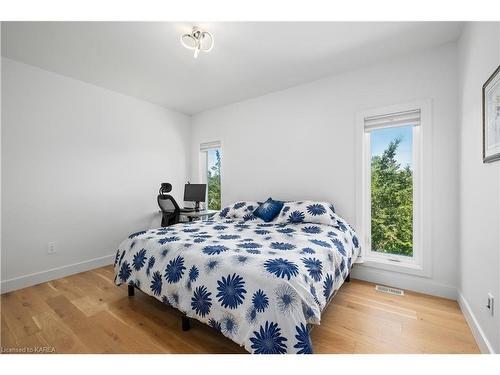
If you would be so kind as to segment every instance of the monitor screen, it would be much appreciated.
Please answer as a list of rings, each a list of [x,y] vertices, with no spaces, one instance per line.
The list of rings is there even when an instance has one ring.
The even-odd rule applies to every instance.
[[[205,202],[206,196],[206,184],[187,184],[185,185],[184,196],[184,201],[201,202]]]

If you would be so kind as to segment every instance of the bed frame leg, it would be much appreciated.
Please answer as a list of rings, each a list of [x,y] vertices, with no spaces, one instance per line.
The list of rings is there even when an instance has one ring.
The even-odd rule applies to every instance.
[[[346,282],[350,282],[351,281],[350,277],[350,273],[349,273],[346,278],[345,281]]]
[[[135,287],[131,285],[128,285],[128,295],[129,297],[133,297],[135,293]]]
[[[188,317],[184,316],[182,318],[182,329],[183,331],[187,331],[191,328],[190,319]]]

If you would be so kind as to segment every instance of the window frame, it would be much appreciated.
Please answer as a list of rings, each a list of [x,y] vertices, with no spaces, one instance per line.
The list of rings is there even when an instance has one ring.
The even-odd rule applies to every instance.
[[[211,141],[207,142],[200,142],[199,161],[199,180],[203,183],[207,184],[206,194],[205,199],[205,207],[208,211],[208,152],[212,150],[219,150],[221,154],[221,170],[220,174],[221,186],[221,209],[222,207],[222,177],[223,173],[222,152],[222,145],[221,141]]]
[[[357,198],[356,223],[362,246],[362,256],[361,261],[364,266],[418,275],[431,278],[431,221],[431,194],[429,181],[432,175],[432,141],[431,100],[423,100],[414,102],[390,106],[363,111],[357,114],[356,136],[357,140]],[[365,130],[365,117],[380,116],[400,112],[411,111],[420,109],[420,125],[413,127],[413,160],[412,164],[413,174],[413,254],[412,258],[405,256],[371,251],[371,132]],[[386,128],[391,126],[381,126],[374,129]]]

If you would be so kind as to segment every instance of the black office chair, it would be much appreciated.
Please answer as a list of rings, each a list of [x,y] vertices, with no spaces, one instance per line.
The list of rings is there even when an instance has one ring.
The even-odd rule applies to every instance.
[[[162,212],[162,219],[161,226],[164,227],[179,223],[180,215],[180,208],[175,200],[172,196],[168,194],[172,189],[171,184],[167,183],[162,183],[159,192],[157,199],[158,204]]]

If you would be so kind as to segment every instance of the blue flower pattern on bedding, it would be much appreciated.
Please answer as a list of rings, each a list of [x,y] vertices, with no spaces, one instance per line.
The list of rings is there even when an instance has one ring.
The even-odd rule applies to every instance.
[[[176,283],[182,278],[184,271],[186,268],[184,265],[184,260],[182,257],[178,256],[178,257],[170,261],[167,266],[165,270],[165,279],[166,279],[168,283]]]
[[[146,258],[146,251],[147,250],[143,249],[138,252],[138,253],[134,255],[132,263],[135,270],[138,271],[144,266]]]
[[[208,292],[206,286],[200,286],[196,288],[196,289],[191,300],[191,306],[195,313],[203,317],[210,312],[210,308],[212,304],[211,301],[212,301],[211,297],[211,292]]]
[[[281,329],[279,328],[277,323],[271,322],[266,321],[265,325],[260,327],[260,331],[254,331],[253,334],[254,335],[250,340],[252,343],[251,347],[254,351],[255,354],[282,354],[287,352],[287,345],[284,343],[288,340],[281,335]]]
[[[259,289],[253,296],[252,301],[253,306],[256,311],[259,312],[264,312],[267,307],[268,307],[269,303],[268,297],[267,297],[263,291]]]
[[[242,202],[237,202],[230,206],[224,208],[215,216],[219,219],[239,220],[246,221],[252,221],[261,222],[263,221],[253,214],[253,211],[259,206],[259,202],[245,201],[240,201]]]
[[[227,279],[223,276],[221,281],[217,281],[218,285],[217,289],[219,292],[216,297],[217,297],[222,306],[231,309],[236,309],[238,305],[242,303],[244,298],[244,294],[246,294],[246,290],[244,288],[244,281],[239,275],[233,274],[232,276],[228,274]]]
[[[136,232],[120,244],[115,259],[115,284],[135,285],[144,292],[202,322],[214,328],[250,352],[262,354],[297,353],[312,353],[313,349],[309,334],[311,324],[320,324],[321,314],[343,282],[360,251],[359,241],[353,229],[343,220],[323,205],[319,208],[304,202],[302,210],[290,209],[287,215],[299,211],[305,219],[278,223],[264,223],[260,220],[231,219],[219,217],[214,221],[183,223],[168,227]],[[335,221],[330,225],[307,221],[311,218],[328,215],[335,215]],[[324,208],[328,213],[321,214]]]
[[[154,294],[152,295],[158,296],[161,294],[162,288],[162,278],[160,272],[156,271],[153,274],[153,275],[150,287],[151,291]]]
[[[296,326],[297,335],[295,335],[297,342],[294,346],[294,348],[298,348],[297,354],[312,354],[312,345],[310,340],[309,329],[309,328],[305,326],[301,323],[300,326]]]
[[[340,224],[335,220],[339,217],[335,213],[333,205],[326,202],[302,201],[292,201],[290,202],[286,202],[276,220],[276,224],[283,223],[301,223],[322,224],[332,226],[337,226],[342,225],[345,227],[341,219]],[[309,229],[314,231],[316,229]]]

